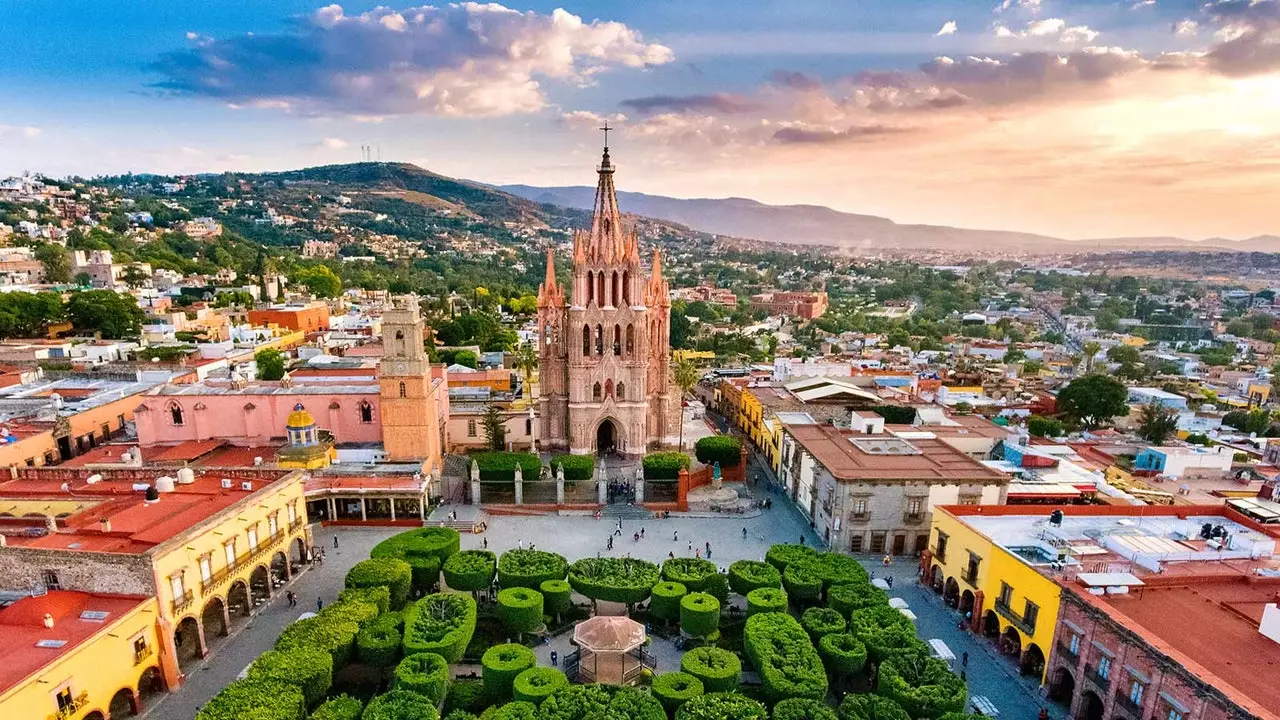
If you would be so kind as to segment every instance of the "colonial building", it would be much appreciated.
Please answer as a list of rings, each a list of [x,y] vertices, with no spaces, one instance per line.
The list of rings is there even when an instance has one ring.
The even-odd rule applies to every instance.
[[[540,365],[541,371],[539,439],[542,447],[582,454],[613,451],[628,455],[641,455],[651,445],[676,445],[679,436],[680,394],[670,377],[669,326],[670,308],[669,287],[662,275],[659,254],[655,251],[649,280],[643,278],[636,232],[623,226],[613,183],[614,170],[606,143],[601,164],[591,230],[574,234],[572,285],[563,289],[557,281],[552,251],[548,251],[546,278],[539,291]]]

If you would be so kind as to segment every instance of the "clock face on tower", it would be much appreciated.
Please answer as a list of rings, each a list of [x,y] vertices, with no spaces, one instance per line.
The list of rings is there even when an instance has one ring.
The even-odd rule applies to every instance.
[[[395,375],[401,375],[407,373],[407,363],[403,360],[390,360],[387,364],[388,374]]]

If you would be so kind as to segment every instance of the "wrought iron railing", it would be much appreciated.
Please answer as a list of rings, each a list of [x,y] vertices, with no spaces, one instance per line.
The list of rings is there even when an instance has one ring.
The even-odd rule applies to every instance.
[[[1029,621],[1020,614],[1015,611],[1006,603],[998,599],[994,604],[996,611],[1010,621],[1010,623],[1027,635],[1034,635],[1035,631],[1035,623]]]
[[[1115,698],[1114,707],[1123,711],[1134,720],[1142,720],[1143,716],[1143,710],[1141,702],[1136,702],[1128,695],[1118,694]]]
[[[287,535],[282,531],[278,530],[275,534],[268,537],[266,542],[260,543],[257,548],[248,553],[240,556],[232,563],[213,573],[208,580],[201,582],[201,594],[205,595],[215,591],[235,573],[254,563],[265,555],[279,549],[279,541]]]
[[[190,590],[186,590],[181,597],[175,597],[172,604],[173,612],[174,615],[178,615],[194,601],[194,593]]]
[[[907,512],[903,514],[903,520],[904,524],[918,524],[924,521],[924,513],[915,513]]]
[[[87,691],[82,691],[69,702],[61,707],[54,713],[49,716],[50,720],[63,720],[74,716],[88,705],[89,697]]]
[[[140,664],[146,660],[154,654],[154,649],[149,645],[147,645],[135,650],[135,666]]]
[[[1105,693],[1109,689],[1110,683],[1109,677],[1102,675],[1096,667],[1092,665],[1086,665],[1084,673],[1085,678],[1099,688]]]
[[[1069,643],[1063,642],[1056,643],[1059,653],[1066,657],[1073,658],[1078,658],[1078,651],[1072,649]]]
[[[962,579],[967,583],[976,587],[978,580],[978,572],[975,570],[967,570],[962,575]]]

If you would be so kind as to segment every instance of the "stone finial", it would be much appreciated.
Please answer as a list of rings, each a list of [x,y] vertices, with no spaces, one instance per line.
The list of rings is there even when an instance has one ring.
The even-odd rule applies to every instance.
[[[471,480],[474,482],[478,482],[480,479],[480,473],[479,466],[477,461],[473,459],[470,470]]]
[[[557,481],[562,482],[564,481],[564,471],[562,463],[558,463],[556,466],[555,474]]]
[[[523,482],[523,475],[522,466],[518,463],[517,463],[514,474],[514,478],[517,483]]]

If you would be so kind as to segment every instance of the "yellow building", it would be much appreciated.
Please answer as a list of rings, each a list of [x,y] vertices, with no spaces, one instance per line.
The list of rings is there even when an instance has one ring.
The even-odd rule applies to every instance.
[[[277,451],[277,466],[288,469],[318,469],[327,467],[338,459],[332,434],[319,430],[314,418],[301,403],[297,403],[288,417],[286,424],[286,433],[287,443]]]
[[[672,350],[672,357],[675,362],[681,362],[685,360],[690,360],[700,364],[715,360],[715,353],[712,351],[703,351],[682,349]]]
[[[164,682],[156,660],[159,644],[157,600],[141,596],[98,594],[69,591],[51,591],[43,595],[23,598],[0,612],[0,713],[0,717],[27,720],[100,720],[132,717],[145,707],[150,696],[162,690]]]
[[[968,614],[974,631],[993,639],[1005,655],[1015,659],[1025,674],[1034,674],[1045,682],[1046,661],[1052,649],[1062,587],[1043,571],[1058,559],[1047,555],[1054,548],[1033,531],[1022,534],[1009,533],[1004,518],[1010,515],[1037,513],[1032,521],[1016,525],[1037,528],[1048,515],[1049,509],[1034,510],[1019,506],[975,506],[936,506],[933,511],[929,547],[920,560],[931,585],[951,605]],[[998,530],[1001,540],[996,542],[992,537]]]

